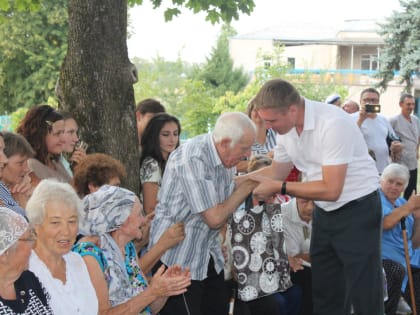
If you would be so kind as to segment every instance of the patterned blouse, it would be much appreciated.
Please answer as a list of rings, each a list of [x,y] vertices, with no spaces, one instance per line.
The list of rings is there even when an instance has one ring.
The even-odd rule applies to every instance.
[[[12,315],[16,314],[25,315],[52,315],[53,313],[49,304],[50,297],[37,278],[31,271],[24,271],[15,283],[15,287],[17,296],[16,300],[7,300],[0,297],[0,315]]]
[[[148,182],[157,183],[160,189],[161,184],[162,176],[161,170],[157,161],[151,157],[149,156],[144,159],[144,160],[140,168],[140,181],[142,186],[145,182]],[[143,194],[141,194],[140,199],[141,203],[143,203]]]
[[[125,256],[123,257],[121,252],[114,240],[109,234],[105,234],[100,237],[101,248],[89,242],[78,243],[73,247],[73,251],[79,253],[82,257],[88,255],[94,257],[98,262],[105,275],[109,291],[109,299],[113,307],[123,303],[142,292],[147,288],[147,282],[137,262],[137,256],[134,244],[130,241],[125,247]],[[139,313],[139,315],[151,315],[152,313],[149,306]]]

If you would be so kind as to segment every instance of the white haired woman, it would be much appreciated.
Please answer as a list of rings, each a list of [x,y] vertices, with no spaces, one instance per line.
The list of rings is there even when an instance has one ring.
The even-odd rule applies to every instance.
[[[27,269],[30,253],[36,239],[34,232],[25,218],[12,210],[4,207],[0,207],[0,314],[28,314],[51,315],[52,311],[49,304],[49,296],[35,275]]]
[[[409,170],[403,165],[392,163],[385,168],[381,176],[381,188],[380,193],[383,215],[382,255],[383,263],[387,278],[389,300],[385,303],[386,314],[395,314],[399,298],[402,292],[405,299],[410,302],[409,288],[407,284],[407,272],[401,224],[401,220],[405,218],[410,260],[414,281],[416,296],[416,303],[417,309],[420,309],[420,251],[415,249],[413,242],[414,238],[418,237],[418,233],[414,226],[419,223],[420,213],[420,195],[412,195],[407,202],[401,195],[404,191],[408,183],[409,177]],[[405,276],[403,279],[404,270],[399,266],[403,266],[405,270]]]
[[[81,206],[81,201],[72,187],[66,183],[61,183],[55,180],[47,179],[40,182],[34,191],[26,206],[26,213],[37,234],[37,241],[30,258],[29,269],[36,274],[51,296],[51,304],[54,314],[67,315],[98,315],[98,303],[94,287],[91,282],[87,268],[82,258],[71,250],[78,232],[78,211]]]
[[[100,248],[94,244],[86,242],[77,244],[73,250],[81,254],[86,263],[98,297],[100,314],[122,314],[126,315],[133,314],[157,314],[166,302],[169,296],[181,294],[186,291],[186,287],[190,285],[190,274],[188,270],[183,270],[178,266],[169,267],[166,271],[163,266],[155,273],[149,285],[140,269],[135,248],[132,240],[142,238],[142,226],[147,222],[141,212],[141,205],[139,200],[133,192],[116,186],[103,185],[96,191],[84,197],[80,228],[82,233],[86,235],[100,235]]]

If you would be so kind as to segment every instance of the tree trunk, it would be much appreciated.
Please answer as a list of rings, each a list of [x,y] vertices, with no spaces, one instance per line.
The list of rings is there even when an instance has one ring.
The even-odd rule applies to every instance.
[[[127,0],[69,0],[69,26],[67,55],[62,66],[58,84],[57,93],[60,103],[60,108],[74,114],[79,125],[81,138],[89,144],[89,152],[100,152],[108,154],[123,162],[129,174],[123,185],[137,193],[139,193],[139,159],[137,135],[135,116],[133,83],[137,82],[137,72],[134,65],[129,61],[126,41],[127,35]]]

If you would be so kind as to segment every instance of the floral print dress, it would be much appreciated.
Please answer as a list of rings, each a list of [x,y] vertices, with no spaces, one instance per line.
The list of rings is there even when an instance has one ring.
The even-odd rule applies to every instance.
[[[130,241],[125,247],[125,255],[124,257],[115,242],[109,234],[105,234],[100,237],[101,248],[89,242],[82,242],[77,244],[73,247],[73,251],[79,253],[82,257],[88,255],[94,257],[98,262],[105,275],[109,291],[109,297],[112,307],[123,303],[142,292],[147,288],[147,282],[137,262],[137,256],[134,244]],[[138,314],[141,315],[152,315],[149,305]]]

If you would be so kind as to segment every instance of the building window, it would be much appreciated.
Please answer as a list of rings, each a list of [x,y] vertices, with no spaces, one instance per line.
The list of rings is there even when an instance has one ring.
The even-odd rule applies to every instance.
[[[295,58],[291,57],[288,57],[287,60],[288,65],[291,69],[295,69]]]
[[[373,54],[363,54],[365,55],[361,55],[361,70],[378,70],[378,66],[377,55]]]

